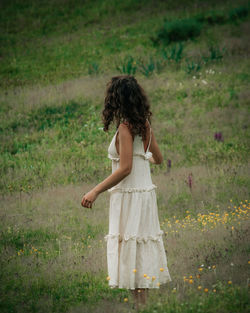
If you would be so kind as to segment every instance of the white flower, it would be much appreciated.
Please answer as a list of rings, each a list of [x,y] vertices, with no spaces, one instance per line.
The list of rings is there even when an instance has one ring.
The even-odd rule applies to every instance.
[[[232,261],[230,265],[233,266],[234,266],[234,263]]]
[[[196,79],[196,76],[193,76],[193,79]]]
[[[204,264],[203,264],[199,267],[204,267]]]
[[[207,82],[204,80],[202,80],[202,83],[206,85],[207,85]]]
[[[195,83],[194,86],[197,86],[197,83]]]

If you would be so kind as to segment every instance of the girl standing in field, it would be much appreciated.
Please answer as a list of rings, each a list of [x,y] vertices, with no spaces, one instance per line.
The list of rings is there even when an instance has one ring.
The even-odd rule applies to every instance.
[[[112,161],[112,174],[83,196],[81,204],[85,207],[91,208],[93,203],[99,194],[107,190],[110,192],[109,222],[109,233],[104,237],[107,242],[107,258],[109,286],[113,288],[123,288],[130,289],[134,296],[137,309],[140,304],[146,304],[146,297],[150,288],[158,288],[161,284],[172,281],[167,266],[167,259],[162,238],[163,232],[160,228],[155,186],[152,182],[149,162],[156,164],[161,164],[163,159],[151,126],[151,113],[149,102],[144,90],[133,76],[129,75],[114,76],[107,85],[106,93],[102,115],[104,126],[104,131],[108,131],[110,124],[115,121],[117,129],[108,148],[108,156]]]

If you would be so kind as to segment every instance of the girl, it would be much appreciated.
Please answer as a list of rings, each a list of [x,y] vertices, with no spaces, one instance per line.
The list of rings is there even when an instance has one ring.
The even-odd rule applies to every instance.
[[[104,131],[108,131],[110,124],[115,121],[117,129],[108,149],[108,156],[112,161],[112,174],[83,196],[81,204],[85,207],[91,208],[98,195],[106,190],[110,191],[109,224],[109,233],[104,237],[107,242],[107,258],[109,287],[114,288],[123,288],[130,289],[133,294],[137,309],[139,308],[139,304],[146,304],[146,297],[149,288],[159,288],[160,284],[172,281],[167,266],[167,259],[162,238],[163,232],[160,228],[155,190],[156,186],[152,183],[149,163],[160,164],[164,161],[150,124],[152,112],[145,92],[134,77],[130,75],[113,76],[107,86],[102,117],[104,125]]]

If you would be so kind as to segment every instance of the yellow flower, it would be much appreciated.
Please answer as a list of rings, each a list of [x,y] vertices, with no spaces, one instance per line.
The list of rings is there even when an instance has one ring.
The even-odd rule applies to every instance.
[[[228,284],[232,284],[232,280],[231,282],[229,279]]]
[[[110,280],[110,276],[106,276],[108,277],[105,279]]]
[[[196,274],[196,277],[199,278],[202,276],[200,274]]]
[[[204,292],[208,292],[208,288],[206,288],[205,287]]]
[[[199,285],[197,288],[199,290],[203,289],[201,288],[203,287]]]
[[[153,281],[157,278],[155,276],[152,276],[152,281]]]
[[[232,199],[230,199],[230,202],[232,202]]]
[[[200,271],[201,271],[204,269],[202,268],[197,269]]]
[[[193,282],[192,278],[191,280],[190,278],[189,283],[192,284]]]
[[[146,279],[150,279],[149,275],[148,277],[147,275]]]
[[[214,269],[217,267],[214,265],[211,267]]]
[[[248,264],[250,264],[250,261],[248,261]]]
[[[191,279],[194,277],[191,275],[188,277]]]
[[[216,291],[216,289],[213,289],[214,294]]]
[[[128,302],[128,298],[124,298],[124,302]]]
[[[133,269],[133,271],[135,274],[137,270],[135,269]]]
[[[157,286],[160,286],[160,283],[158,281]]]
[[[138,292],[139,293],[142,291],[139,289]]]
[[[144,277],[147,277],[147,274],[144,274]]]
[[[160,268],[160,271],[163,272],[165,270],[162,268]]]

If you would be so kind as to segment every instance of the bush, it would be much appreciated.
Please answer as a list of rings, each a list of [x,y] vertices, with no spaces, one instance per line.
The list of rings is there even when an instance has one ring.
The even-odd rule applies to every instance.
[[[164,26],[160,29],[155,40],[153,41],[156,43],[161,43],[168,44],[171,42],[183,41],[185,40],[192,39],[200,35],[202,24],[196,20],[192,18],[188,19],[184,19],[169,21],[165,21],[165,22]]]
[[[201,13],[195,16],[195,18],[198,22],[202,23],[206,23],[210,25],[221,24],[223,24],[227,22],[227,17],[225,13],[221,11],[217,11],[211,10],[211,11],[203,13]]]
[[[235,8],[230,10],[229,13],[229,19],[230,21],[234,21],[238,19],[243,19],[248,16],[248,8],[241,6],[242,7]]]

